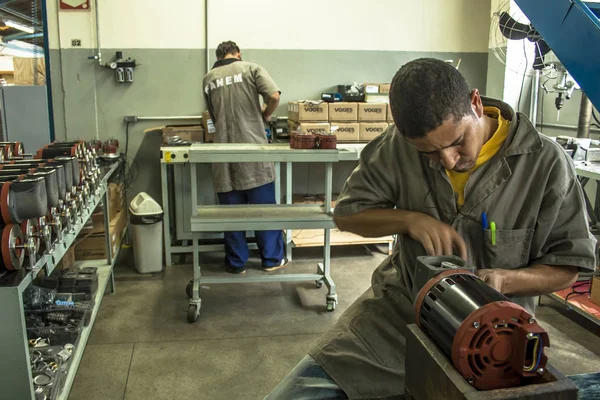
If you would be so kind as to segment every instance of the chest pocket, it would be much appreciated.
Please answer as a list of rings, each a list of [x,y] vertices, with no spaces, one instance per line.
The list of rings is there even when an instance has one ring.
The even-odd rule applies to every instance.
[[[496,244],[492,244],[492,231],[486,228],[485,233],[485,241],[483,247],[483,265],[479,267],[489,268],[516,269],[526,267],[529,262],[529,255],[532,238],[535,231],[530,229],[506,230],[496,230]]]

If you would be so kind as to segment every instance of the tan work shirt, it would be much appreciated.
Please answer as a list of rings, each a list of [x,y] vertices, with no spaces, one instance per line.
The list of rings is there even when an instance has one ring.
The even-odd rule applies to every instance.
[[[472,174],[465,188],[465,203],[458,212],[452,187],[442,166],[421,155],[393,126],[363,149],[359,164],[346,183],[338,199],[335,214],[339,216],[351,215],[370,208],[397,208],[427,214],[452,226],[466,242],[468,249],[468,261],[478,268],[495,268],[516,269],[538,264],[578,266],[581,271],[594,271],[596,239],[590,234],[582,189],[577,178],[572,161],[558,145],[548,138],[539,134],[524,115],[516,114],[506,103],[484,98],[484,105],[498,107],[505,119],[512,121],[506,141],[500,151],[488,162]],[[334,327],[324,335],[311,354],[351,398],[381,398],[400,395],[404,392],[405,333],[407,324],[415,322],[412,300],[419,288],[413,287],[416,257],[426,255],[423,246],[406,235],[400,237],[392,255],[385,260],[373,274],[371,288],[347,310]],[[496,245],[491,245],[491,232],[482,230],[481,218],[482,211],[497,225]],[[511,297],[514,301],[534,313],[534,297]]]
[[[215,143],[246,143],[263,144],[268,142],[266,136],[259,95],[263,96],[265,103],[273,93],[280,91],[278,87],[264,68],[257,64],[230,59],[227,64],[213,68],[203,79],[204,97],[216,127]],[[212,172],[214,188],[217,193],[228,192],[234,190],[245,190],[262,186],[275,180],[275,172],[273,163],[220,163],[212,165]]]

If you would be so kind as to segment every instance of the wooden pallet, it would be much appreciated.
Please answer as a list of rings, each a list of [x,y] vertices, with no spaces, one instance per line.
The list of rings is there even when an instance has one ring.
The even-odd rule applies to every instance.
[[[331,246],[357,245],[380,244],[390,244],[394,242],[393,236],[389,236],[378,238],[367,238],[348,232],[342,232],[337,229],[331,229]],[[295,247],[299,248],[304,247],[320,247],[324,245],[324,230],[292,230],[292,241]]]

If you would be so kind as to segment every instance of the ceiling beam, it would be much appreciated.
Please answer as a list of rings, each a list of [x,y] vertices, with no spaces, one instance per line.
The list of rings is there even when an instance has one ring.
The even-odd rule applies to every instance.
[[[30,16],[28,16],[17,11],[10,9],[10,8],[3,5],[0,5],[0,11],[2,11],[8,14],[32,23],[32,25],[35,21],[37,25],[40,25],[40,22],[35,20]]]

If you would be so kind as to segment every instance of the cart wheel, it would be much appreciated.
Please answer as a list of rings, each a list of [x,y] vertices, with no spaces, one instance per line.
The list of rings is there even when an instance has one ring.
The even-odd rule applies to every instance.
[[[186,293],[189,298],[192,298],[193,296],[193,281],[191,281],[187,284],[186,289]]]
[[[316,286],[317,288],[321,288],[323,285],[323,281],[319,280],[317,280],[316,282],[315,280]]]
[[[336,309],[337,303],[337,301],[335,300],[328,300],[327,303],[327,310],[328,312],[332,312]]]
[[[198,307],[197,305],[190,305],[188,310],[188,314],[187,318],[189,323],[193,323],[197,321],[199,316],[199,312]]]

